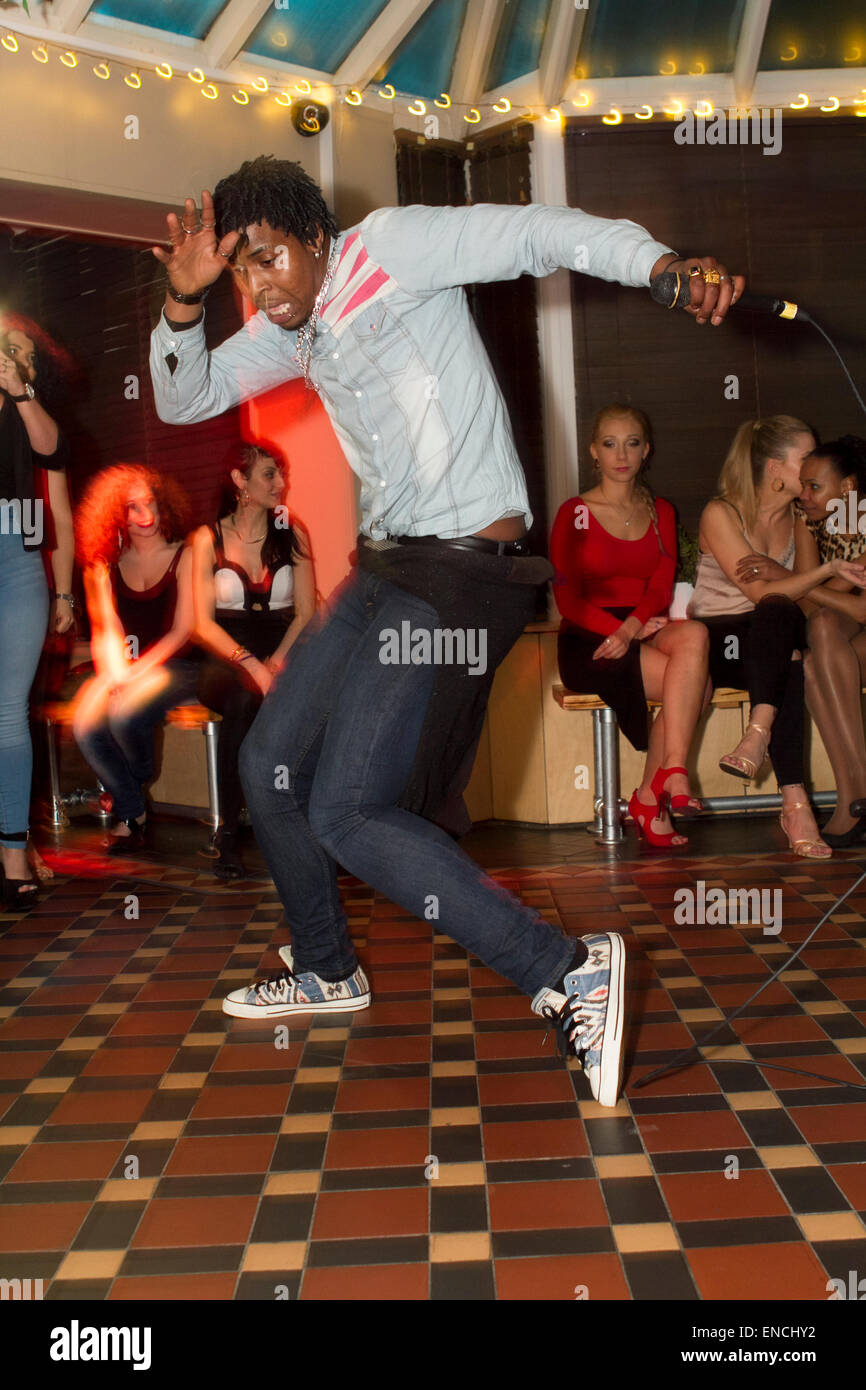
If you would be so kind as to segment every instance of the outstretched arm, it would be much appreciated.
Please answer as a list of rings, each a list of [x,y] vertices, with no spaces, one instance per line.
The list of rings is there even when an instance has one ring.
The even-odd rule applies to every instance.
[[[692,312],[703,308],[703,317],[723,318],[730,304],[746,285],[742,276],[729,278],[726,268],[710,256],[681,258],[642,227],[626,219],[613,220],[594,216],[577,209],[536,204],[517,206],[481,204],[466,208],[416,206],[380,209],[368,216],[360,226],[360,238],[372,258],[405,289],[422,293],[471,283],[513,279],[523,274],[543,277],[563,267],[635,287],[647,287],[654,276],[669,268],[687,274],[690,267],[719,272],[718,284],[707,283],[698,275],[691,278]]]

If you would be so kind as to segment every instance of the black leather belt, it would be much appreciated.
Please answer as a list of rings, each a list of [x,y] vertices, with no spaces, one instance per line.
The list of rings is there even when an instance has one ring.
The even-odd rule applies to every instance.
[[[480,550],[491,554],[514,556],[527,555],[531,553],[527,538],[511,541],[502,541],[472,536],[449,539],[432,536],[405,536],[389,535],[388,539],[403,545],[421,544],[468,550]]]

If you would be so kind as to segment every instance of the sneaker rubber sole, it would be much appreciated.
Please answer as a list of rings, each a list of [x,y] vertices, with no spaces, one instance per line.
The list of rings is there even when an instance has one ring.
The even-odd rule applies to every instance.
[[[369,1007],[371,1000],[371,994],[367,993],[343,1000],[332,1000],[282,1005],[252,1005],[226,998],[223,1002],[222,1009],[223,1013],[237,1018],[272,1018],[298,1014],[351,1012]]]
[[[611,949],[608,999],[603,1038],[600,1053],[598,1102],[605,1107],[615,1107],[621,1089],[624,1061],[624,991],[625,953],[622,941],[618,934],[612,932],[609,936]]]

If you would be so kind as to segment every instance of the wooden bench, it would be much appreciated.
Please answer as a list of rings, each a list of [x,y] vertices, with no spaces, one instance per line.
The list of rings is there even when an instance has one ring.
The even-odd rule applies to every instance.
[[[554,699],[565,711],[591,711],[593,715],[594,799],[595,820],[588,828],[605,844],[618,843],[623,837],[623,821],[627,808],[620,796],[619,730],[615,712],[596,695],[572,693],[563,684],[555,684],[552,689]],[[705,807],[713,811],[759,809],[781,806],[781,795],[737,796],[703,799]],[[720,708],[737,708],[749,704],[749,692],[740,689],[719,687],[713,694],[710,705]],[[646,701],[650,709],[661,707],[659,701]]]
[[[51,799],[50,811],[47,823],[51,828],[59,829],[69,825],[66,806],[85,800],[87,795],[77,792],[63,797],[60,791],[56,730],[72,727],[75,710],[75,701],[45,702],[32,711],[34,718],[43,723],[46,729]],[[176,705],[165,715],[164,724],[185,729],[201,729],[206,739],[206,747],[209,817],[213,832],[219,828],[219,804],[217,770],[217,736],[221,716],[195,701]],[[100,817],[107,820],[107,813],[103,812]],[[104,794],[105,789],[99,783],[99,790]]]

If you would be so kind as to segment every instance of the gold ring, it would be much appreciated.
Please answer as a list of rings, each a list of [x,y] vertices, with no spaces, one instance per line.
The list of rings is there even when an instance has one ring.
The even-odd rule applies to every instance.
[[[721,280],[719,272],[713,269],[710,269],[704,272],[704,277],[707,284],[719,284]]]
[[[695,276],[699,276],[703,274],[702,268],[698,266],[697,267],[689,267],[688,273],[690,278],[694,278]]]

